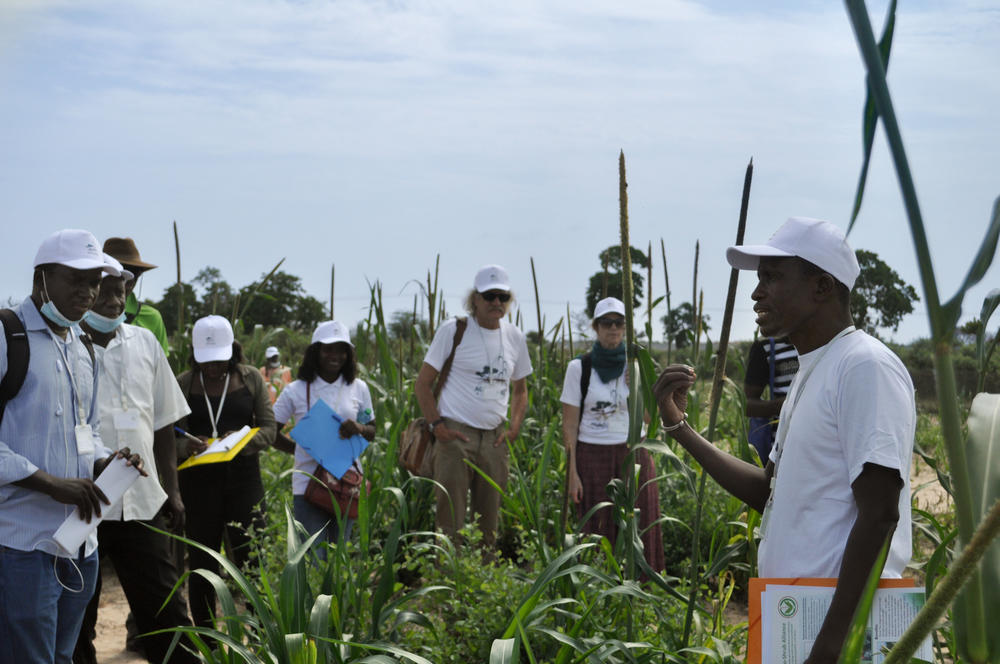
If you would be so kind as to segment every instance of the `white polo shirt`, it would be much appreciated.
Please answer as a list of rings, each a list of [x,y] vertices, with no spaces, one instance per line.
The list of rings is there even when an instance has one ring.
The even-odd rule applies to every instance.
[[[98,403],[101,422],[101,438],[111,450],[127,448],[141,456],[148,476],[142,477],[126,491],[121,502],[108,510],[105,520],[151,520],[167,498],[159,481],[153,446],[154,431],[173,424],[191,412],[170,367],[161,345],[151,331],[129,324],[122,324],[106,348],[94,344],[96,356],[102,367],[99,382]]]
[[[361,424],[366,424],[374,420],[373,405],[368,386],[363,380],[357,378],[350,384],[345,383],[343,377],[339,376],[332,384],[317,376],[309,386],[309,403],[307,404],[307,384],[302,380],[295,380],[282,390],[274,406],[275,421],[285,425],[294,416],[297,422],[306,414],[311,406],[321,399],[343,420],[352,419]],[[296,445],[294,455],[294,468],[313,475],[319,464],[303,447]],[[310,480],[308,476],[302,473],[293,473],[292,478],[292,495],[303,495]]]

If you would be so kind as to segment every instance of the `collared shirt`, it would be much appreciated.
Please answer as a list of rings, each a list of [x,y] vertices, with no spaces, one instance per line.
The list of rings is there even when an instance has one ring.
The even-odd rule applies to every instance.
[[[153,445],[155,431],[171,425],[190,413],[190,409],[175,379],[166,357],[155,336],[149,330],[123,323],[106,347],[94,346],[101,368],[98,405],[101,423],[101,436],[106,445],[113,450],[129,447],[132,452],[140,454],[148,476],[139,478],[125,493],[121,502],[110,509],[104,519],[127,520],[151,520],[165,501],[166,495],[159,482]]]
[[[66,555],[51,538],[57,528],[76,510],[76,506],[57,502],[46,494],[12,484],[30,476],[40,469],[59,478],[92,478],[95,459],[104,459],[112,453],[102,444],[96,397],[98,372],[77,332],[71,329],[65,341],[51,333],[34,303],[27,297],[14,311],[23,321],[28,337],[30,360],[24,383],[16,397],[8,402],[0,428],[0,545],[24,551],[41,550],[54,555]],[[93,429],[95,451],[91,454],[79,454],[75,434],[78,416],[77,403],[84,409],[85,420]],[[5,336],[0,333],[0,377],[7,372],[7,346]],[[95,531],[86,540],[84,552],[88,555],[96,549],[97,540]],[[69,373],[64,358],[69,358]]]

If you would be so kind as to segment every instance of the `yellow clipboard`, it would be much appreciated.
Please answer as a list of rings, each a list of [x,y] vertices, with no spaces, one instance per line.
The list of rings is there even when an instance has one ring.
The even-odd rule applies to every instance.
[[[234,458],[259,431],[259,427],[251,428],[245,425],[243,428],[220,439],[213,439],[208,442],[208,447],[205,452],[188,458],[178,466],[178,471],[200,465],[227,462]]]

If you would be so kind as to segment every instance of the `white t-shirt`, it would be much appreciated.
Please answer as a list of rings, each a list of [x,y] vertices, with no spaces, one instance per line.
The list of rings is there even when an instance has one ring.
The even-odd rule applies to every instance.
[[[365,424],[373,420],[373,405],[368,386],[363,380],[357,378],[347,385],[341,375],[331,384],[317,376],[309,386],[309,404],[307,405],[307,396],[306,383],[301,380],[295,380],[283,389],[273,407],[276,422],[283,424],[288,423],[293,416],[299,421],[320,398],[342,419],[352,419],[361,424]],[[319,465],[303,447],[296,445],[294,455],[294,468],[313,475]],[[292,495],[303,495],[310,480],[308,476],[301,473],[292,473]],[[360,472],[360,463],[356,462],[357,468]]]
[[[844,548],[858,513],[851,487],[867,462],[898,470],[904,483],[899,496],[899,518],[882,577],[898,579],[911,557],[910,467],[916,423],[914,392],[910,376],[899,358],[882,343],[859,330],[834,341],[821,359],[822,347],[799,357],[800,367],[779,417],[784,422],[799,389],[803,390],[788,421],[789,429],[781,452],[775,447],[769,458],[778,465],[773,504],[759,552],[759,575],[763,577],[837,577],[840,569]],[[815,364],[803,387],[800,378]]]
[[[596,370],[592,369],[582,416],[579,427],[578,440],[589,444],[619,444],[627,441],[628,436],[629,418],[627,399],[629,392],[625,373],[609,383],[602,382]],[[582,360],[574,359],[567,366],[562,393],[560,398],[561,402],[579,408],[581,395],[580,384],[582,369]]]
[[[533,372],[524,334],[515,326],[501,320],[499,329],[492,330],[479,327],[473,316],[469,316],[467,328],[455,354],[451,369],[440,395],[437,406],[440,415],[479,429],[494,429],[506,420],[509,400],[509,383],[524,378]],[[438,371],[442,368],[452,348],[457,319],[450,319],[438,329],[423,361]]]
[[[151,520],[165,501],[166,495],[159,482],[153,443],[154,432],[172,424],[190,413],[190,409],[170,367],[161,345],[151,331],[129,324],[122,324],[106,348],[94,344],[95,355],[102,367],[99,379],[98,404],[101,423],[101,438],[111,450],[127,448],[141,456],[148,476],[139,478],[125,493],[121,502],[108,509],[104,519],[125,520]]]

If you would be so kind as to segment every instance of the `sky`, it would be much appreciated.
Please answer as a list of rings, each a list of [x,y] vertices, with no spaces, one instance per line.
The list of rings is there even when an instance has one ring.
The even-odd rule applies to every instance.
[[[164,2],[5,0],[0,5],[0,215],[0,300],[21,300],[29,291],[33,256],[44,237],[61,228],[86,228],[99,237],[132,236],[145,260],[162,266],[142,276],[141,297],[156,300],[177,277],[172,222],[178,225],[183,280],[213,265],[234,288],[249,284],[284,258],[282,269],[301,277],[309,294],[328,302],[331,267],[336,267],[335,317],[350,324],[366,316],[370,283],[381,282],[387,310],[407,310],[440,253],[440,282],[449,311],[456,314],[479,266],[495,262],[507,268],[528,328],[537,327],[531,268],[534,259],[546,328],[585,306],[585,289],[603,248],[619,243],[618,155],[626,154],[631,244],[643,249],[653,242],[655,298],[665,293],[660,241],[665,243],[672,305],[691,300],[695,245],[700,247],[699,284],[714,341],[721,325],[730,271],[723,253],[735,240],[744,171],[751,157],[755,166],[745,241],[762,243],[789,215],[825,218],[846,229],[862,159],[863,66],[842,4],[818,1],[749,3],[732,0],[483,0],[208,0]],[[1000,152],[1000,5],[984,0],[904,2],[899,5],[889,81],[923,212],[942,301],[952,297],[982,240],[1000,185],[996,157]],[[880,128],[861,215],[848,240],[854,247],[874,251],[920,292],[921,300],[890,339],[903,342],[930,335],[915,253],[893,169]],[[731,338],[753,338],[753,273],[740,277]],[[986,292],[1000,285],[996,264],[965,299],[962,322],[976,317]],[[876,33],[884,22],[885,1],[868,4]]]

